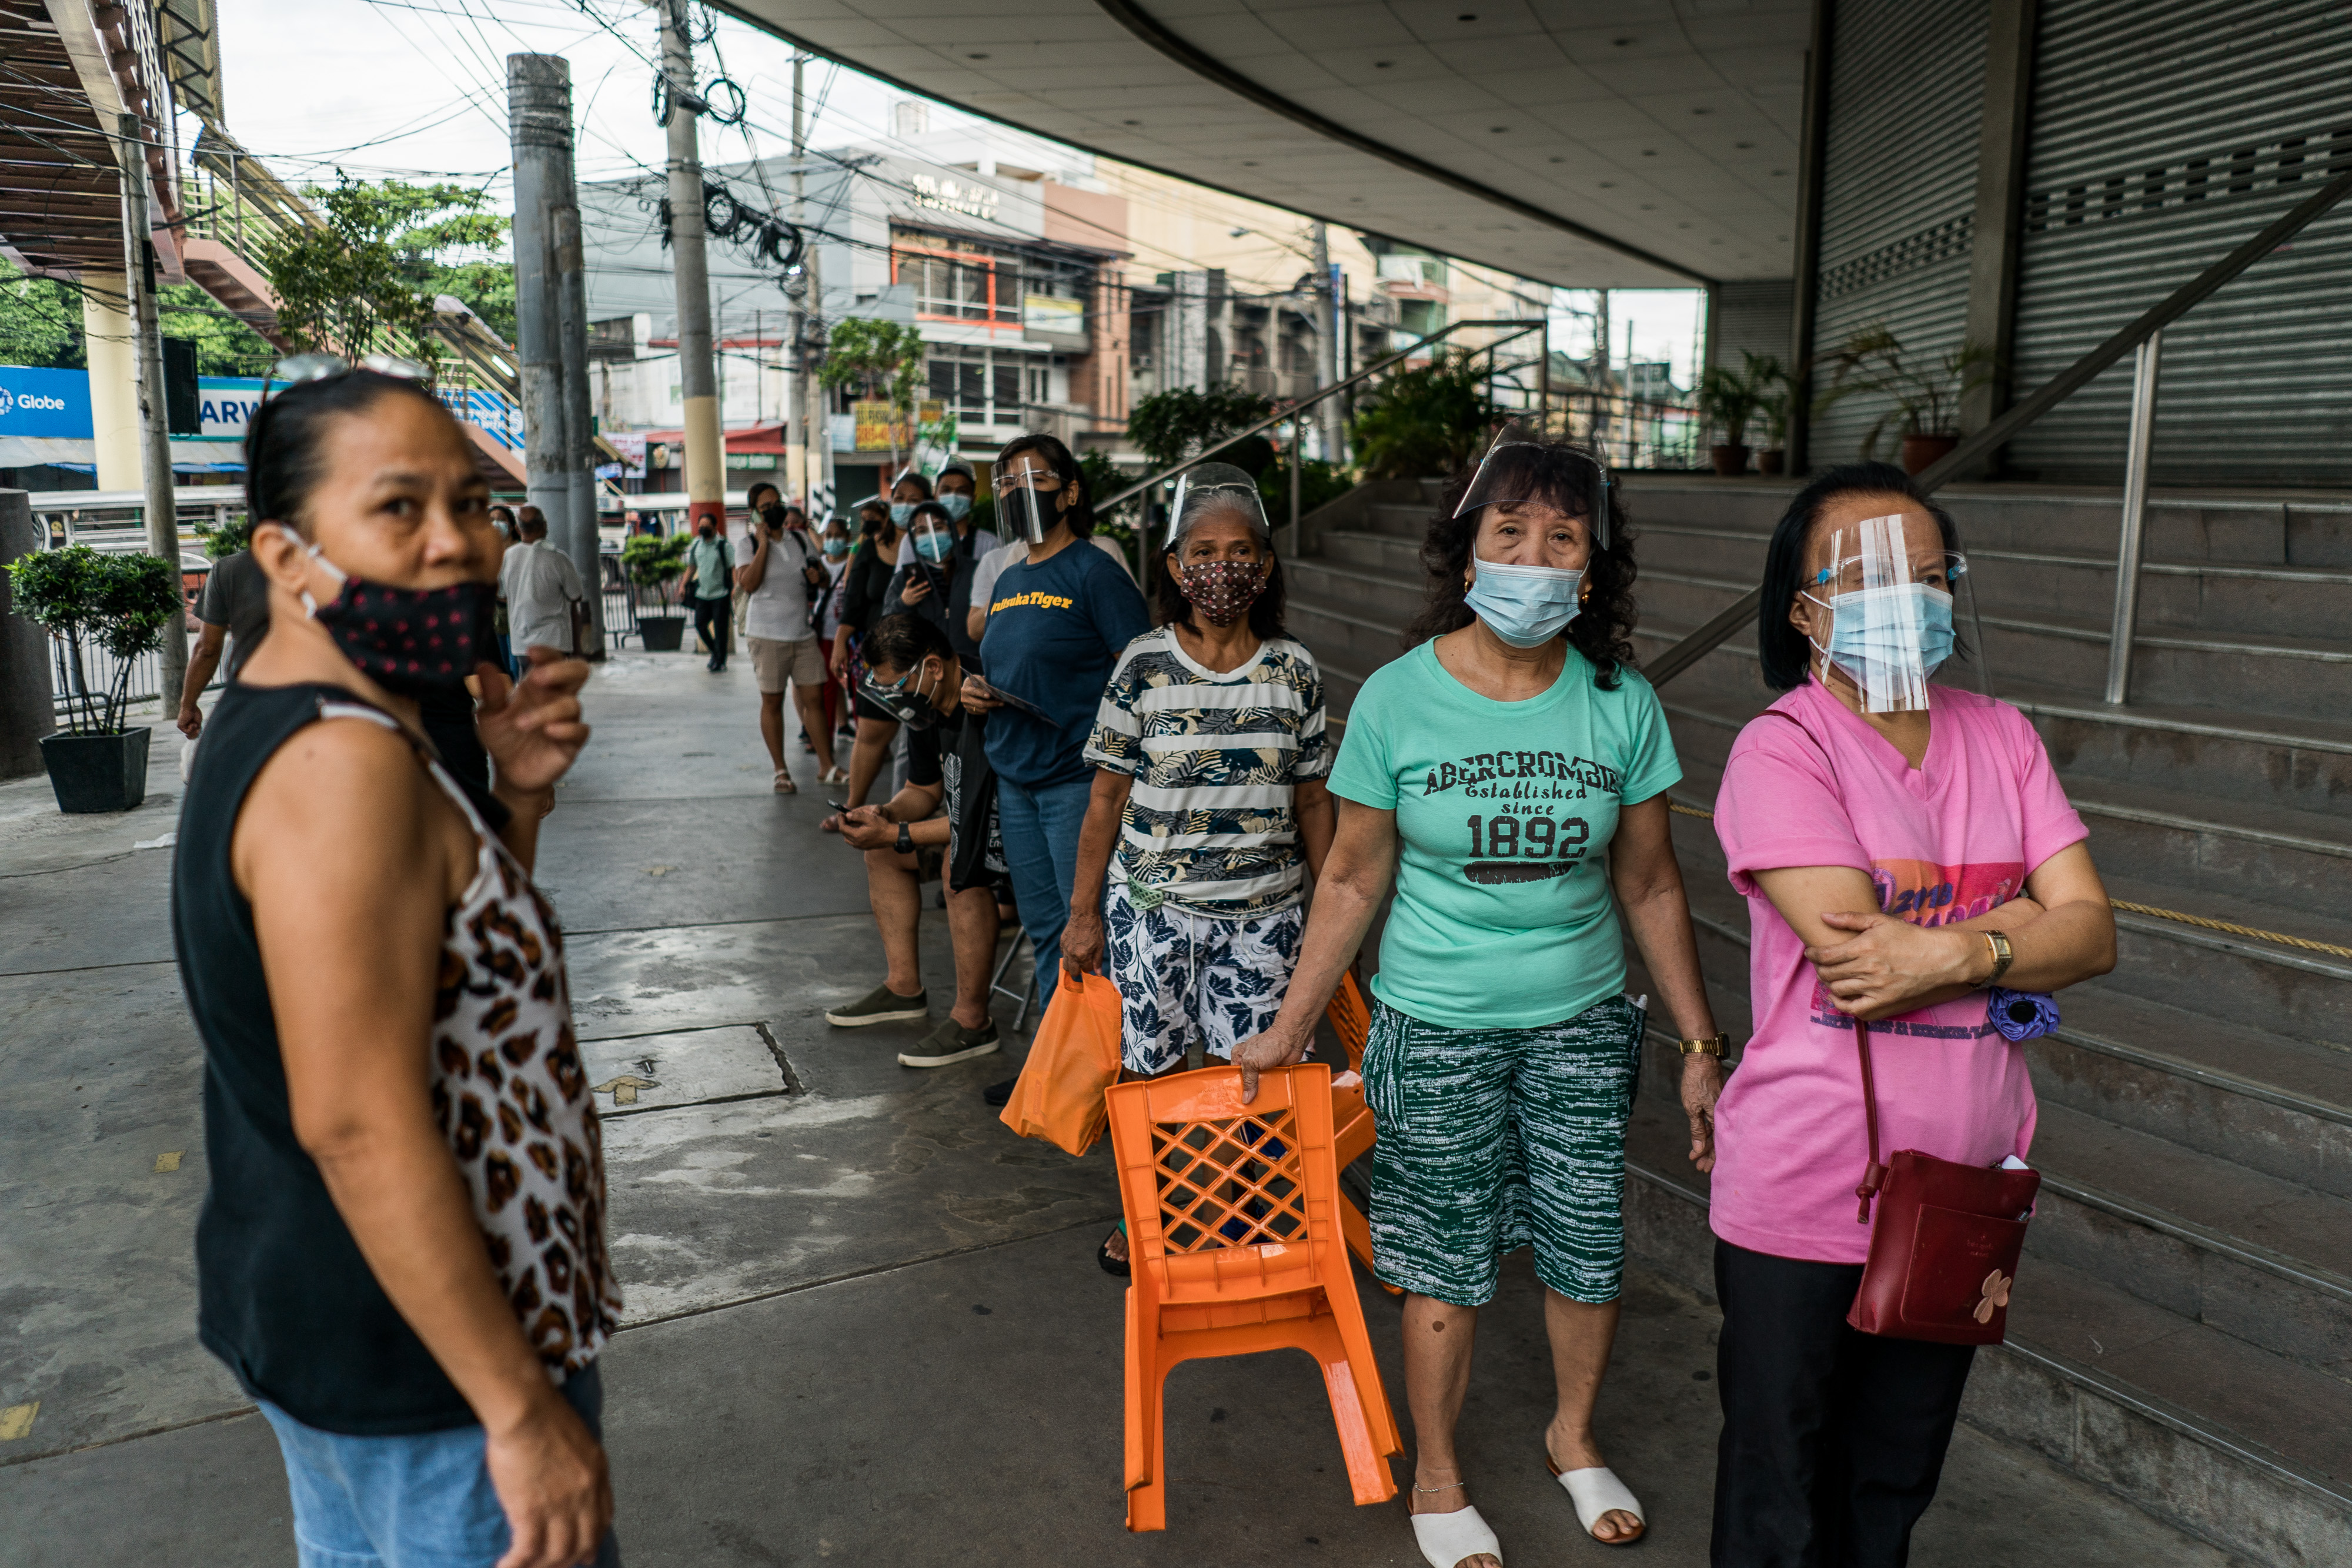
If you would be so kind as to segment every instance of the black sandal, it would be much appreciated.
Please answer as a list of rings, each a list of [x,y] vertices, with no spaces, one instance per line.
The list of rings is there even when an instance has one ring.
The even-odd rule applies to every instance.
[[[1112,1258],[1108,1250],[1109,1237],[1108,1235],[1098,1248],[1097,1261],[1106,1272],[1118,1278],[1131,1278],[1130,1260]],[[1122,1219],[1112,1234],[1120,1234],[1126,1231],[1126,1222]]]

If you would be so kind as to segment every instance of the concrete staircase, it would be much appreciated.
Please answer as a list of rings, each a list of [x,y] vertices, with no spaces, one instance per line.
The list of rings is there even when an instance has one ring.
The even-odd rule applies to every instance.
[[[2004,1347],[1979,1358],[1965,1415],[1979,1427],[2038,1450],[2173,1523],[2261,1564],[2352,1563],[2352,959],[2124,912],[2116,971],[2061,997],[2064,1028],[2027,1048],[2042,1112],[2033,1155],[2046,1180]],[[2114,496],[1983,486],[1946,491],[1974,570],[1994,691],[2028,713],[2046,740],[2115,898],[2347,946],[2352,937],[2352,498],[2168,497],[2152,508],[2132,706],[2116,711],[2101,702],[2119,503]],[[1422,601],[1417,549],[1435,504],[1435,486],[1366,486],[1309,519],[1307,557],[1291,565],[1291,625],[1322,661],[1334,715],[1397,649],[1396,632]],[[1625,485],[1641,566],[1639,652],[1654,658],[1753,584],[1790,484],[1633,476]],[[1710,1289],[1706,1180],[1686,1163],[1671,1040],[1657,1041],[1631,1140],[1628,1215],[1634,1248],[1701,1291]],[[1708,810],[1737,730],[1768,701],[1748,631],[1662,690],[1686,774],[1675,800]],[[1674,824],[1718,1019],[1745,1040],[1748,917],[1707,821],[1677,813]]]

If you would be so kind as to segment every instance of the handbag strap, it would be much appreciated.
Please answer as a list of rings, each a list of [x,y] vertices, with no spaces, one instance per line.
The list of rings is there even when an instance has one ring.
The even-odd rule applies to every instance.
[[[1863,1085],[1868,1144],[1868,1163],[1861,1183],[1854,1190],[1858,1201],[1857,1224],[1870,1224],[1872,1202],[1882,1187],[1889,1171],[1880,1161],[1879,1130],[1872,1059],[1867,1027],[1857,1016],[1853,1021]]]

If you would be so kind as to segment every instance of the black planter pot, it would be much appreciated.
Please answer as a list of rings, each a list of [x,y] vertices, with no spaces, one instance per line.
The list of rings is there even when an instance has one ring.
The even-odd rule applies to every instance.
[[[683,617],[641,617],[636,624],[646,652],[675,652],[680,649],[687,622]]]
[[[121,812],[140,806],[145,798],[151,730],[143,727],[114,735],[50,735],[38,742],[61,812],[73,814]]]

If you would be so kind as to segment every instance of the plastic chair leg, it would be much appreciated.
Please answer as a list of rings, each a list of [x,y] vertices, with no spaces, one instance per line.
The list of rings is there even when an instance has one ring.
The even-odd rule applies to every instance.
[[[1147,1312],[1139,1291],[1131,1285],[1128,1293],[1126,1438],[1127,1529],[1131,1532],[1165,1530],[1164,1421],[1162,1396],[1167,1368],[1160,1362],[1157,1313]]]
[[[1383,1444],[1378,1405],[1367,1409],[1364,1385],[1348,1353],[1347,1340],[1352,1338],[1328,1317],[1317,1335],[1315,1351],[1326,1380],[1328,1396],[1348,1472],[1354,1502],[1362,1507],[1394,1500],[1398,1490],[1386,1458],[1397,1448],[1392,1440]],[[1382,1403],[1375,1371],[1370,1391],[1372,1399]]]

